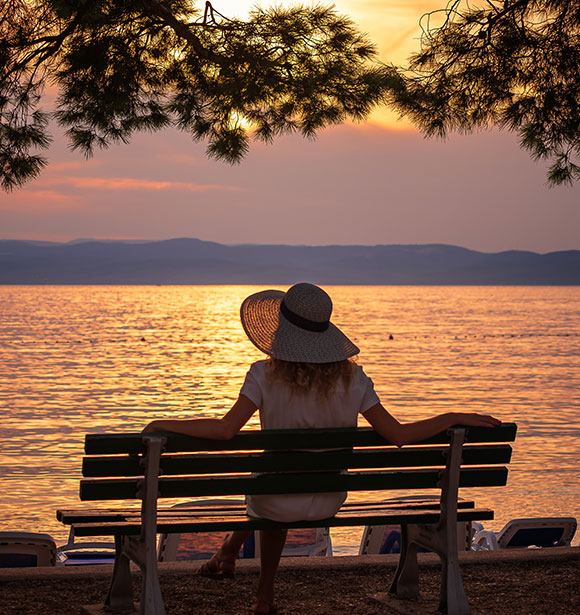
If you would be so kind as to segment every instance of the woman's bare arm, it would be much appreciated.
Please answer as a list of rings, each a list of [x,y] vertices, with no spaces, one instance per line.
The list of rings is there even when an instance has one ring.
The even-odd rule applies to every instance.
[[[143,433],[168,431],[203,438],[221,440],[229,440],[244,426],[257,409],[256,405],[244,395],[240,395],[238,399],[229,411],[222,418],[178,419],[166,419],[154,420],[144,428]]]
[[[493,427],[502,424],[499,420],[489,415],[483,415],[475,413],[446,413],[431,418],[408,423],[401,423],[396,419],[379,403],[372,407],[363,414],[365,418],[378,433],[389,442],[397,446],[401,446],[426,439],[454,425]]]

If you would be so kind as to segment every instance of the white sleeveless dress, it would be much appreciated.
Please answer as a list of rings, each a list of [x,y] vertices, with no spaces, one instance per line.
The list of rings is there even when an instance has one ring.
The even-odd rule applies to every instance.
[[[322,399],[313,394],[292,393],[290,387],[278,382],[270,382],[266,377],[266,360],[252,363],[240,392],[251,400],[259,409],[261,429],[292,429],[315,428],[356,427],[359,413],[364,413],[380,401],[374,389],[373,382],[364,372],[360,366],[354,366],[354,373],[347,392],[340,381],[335,389],[327,398]],[[277,495],[246,495],[247,513],[252,516],[283,522],[324,519],[333,516],[338,510],[346,498],[347,492]]]

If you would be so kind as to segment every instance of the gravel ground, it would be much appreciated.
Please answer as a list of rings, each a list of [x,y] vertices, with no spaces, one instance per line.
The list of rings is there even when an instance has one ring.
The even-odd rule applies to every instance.
[[[525,553],[496,556],[473,553],[462,559],[461,567],[466,592],[474,615],[577,615],[580,611],[580,548],[553,549],[551,553]],[[398,612],[396,603],[378,601],[387,590],[397,560],[388,556],[365,558],[309,558],[308,562],[296,558],[284,562],[279,572],[277,587],[279,615],[385,615]],[[61,615],[65,613],[78,613],[81,605],[101,603],[107,588],[109,571],[94,567],[85,570],[57,569],[56,573],[46,569],[37,574],[18,571],[0,571],[0,615]],[[234,580],[215,581],[192,575],[196,567],[175,565],[162,568],[161,580],[162,590],[169,615],[233,615],[249,613],[257,580],[257,566],[243,561]],[[425,555],[420,561],[421,600],[417,603],[404,603],[403,612],[422,614],[435,613],[439,594],[440,572],[432,555]],[[135,582],[135,598],[139,598],[140,582],[138,577]]]

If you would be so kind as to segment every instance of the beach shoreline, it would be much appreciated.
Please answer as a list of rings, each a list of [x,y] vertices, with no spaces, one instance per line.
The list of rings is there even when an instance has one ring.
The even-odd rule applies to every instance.
[[[460,554],[461,569],[467,595],[474,615],[576,615],[580,610],[580,594],[576,591],[580,575],[580,547],[557,547],[549,549],[520,549],[484,552],[466,552]],[[277,603],[281,615],[340,614],[374,615],[398,612],[393,604],[383,602],[398,561],[398,555],[283,558],[277,582]],[[107,590],[112,568],[111,564],[101,566],[0,569],[0,610],[3,615],[60,615],[64,610],[78,614],[81,605],[101,603]],[[239,560],[235,580],[217,582],[194,575],[201,562],[172,562],[160,564],[160,579],[168,615],[249,614],[257,579],[258,562],[254,560]],[[439,594],[440,570],[438,557],[432,553],[419,554],[421,601],[402,605],[410,613],[435,613]],[[135,599],[139,597],[140,573],[135,569],[134,582]]]

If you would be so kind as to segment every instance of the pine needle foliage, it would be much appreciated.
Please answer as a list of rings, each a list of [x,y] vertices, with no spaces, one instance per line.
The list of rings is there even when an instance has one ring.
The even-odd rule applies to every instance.
[[[129,142],[137,131],[156,131],[173,125],[206,142],[209,155],[235,164],[247,153],[252,136],[268,143],[283,133],[298,132],[311,139],[321,128],[350,119],[363,120],[374,106],[386,102],[394,89],[402,87],[395,69],[378,62],[374,47],[349,19],[324,6],[254,9],[246,20],[230,19],[220,14],[211,4],[180,0],[4,0],[0,13],[0,184],[8,191],[38,175],[47,162],[39,153],[50,144],[49,120],[54,119],[65,129],[72,147],[90,157],[96,149]],[[56,102],[50,112],[41,110],[45,97],[56,91]]]
[[[450,130],[464,132],[495,125],[517,132],[523,147],[530,151],[533,158],[549,161],[548,181],[550,185],[572,183],[580,178],[578,159],[580,155],[580,0],[451,0],[446,8],[424,15],[421,21],[423,30],[421,50],[411,58],[405,77],[405,86],[398,94],[397,105],[402,114],[407,116],[427,135],[445,136]]]

